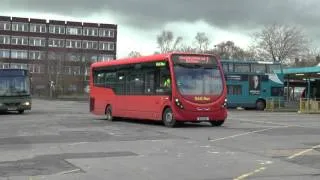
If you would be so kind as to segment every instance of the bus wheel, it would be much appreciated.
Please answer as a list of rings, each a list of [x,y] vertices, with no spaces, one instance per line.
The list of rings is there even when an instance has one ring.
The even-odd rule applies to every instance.
[[[220,120],[222,121],[210,121],[211,125],[214,126],[221,126],[224,122],[224,120]]]
[[[19,114],[23,114],[24,112],[24,110],[19,110],[18,112]]]
[[[105,114],[106,120],[112,121],[113,119],[112,112],[112,108],[109,104],[109,107],[108,105],[105,111]]]
[[[256,103],[256,109],[261,111],[265,109],[266,105],[264,101],[262,100],[258,100]]]
[[[163,122],[166,127],[175,127],[177,123],[176,122],[176,121],[173,116],[173,114],[171,108],[166,108],[163,113],[162,118]]]

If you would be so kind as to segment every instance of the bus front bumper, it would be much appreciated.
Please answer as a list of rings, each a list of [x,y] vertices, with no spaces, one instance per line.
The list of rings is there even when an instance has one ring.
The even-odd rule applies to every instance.
[[[27,110],[31,110],[31,102],[29,101],[25,101],[27,102],[19,102],[11,103],[13,102],[7,103],[4,102],[0,103],[0,111],[12,111]]]
[[[174,110],[174,116],[177,121],[190,122],[201,122],[218,121],[222,121],[226,120],[227,116],[227,109],[225,108],[221,108],[213,110],[215,111],[205,112],[198,112],[182,110],[177,108],[177,109]]]

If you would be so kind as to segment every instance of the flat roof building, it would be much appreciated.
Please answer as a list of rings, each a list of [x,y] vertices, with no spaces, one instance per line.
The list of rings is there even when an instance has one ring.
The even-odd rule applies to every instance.
[[[105,24],[54,20],[50,20],[26,18],[14,17],[0,16],[0,68],[20,68],[29,69],[32,74],[32,82],[33,92],[40,91],[48,88],[48,81],[54,81],[58,90],[62,93],[68,93],[73,91],[82,92],[87,84],[90,64],[94,62],[106,60],[116,59],[117,41],[117,25],[113,24]]]

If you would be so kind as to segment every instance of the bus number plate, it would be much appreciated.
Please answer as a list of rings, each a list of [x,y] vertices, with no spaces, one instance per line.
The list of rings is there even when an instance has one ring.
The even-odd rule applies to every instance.
[[[16,107],[8,107],[8,109],[7,107],[8,111],[13,111],[17,109]]]
[[[197,117],[197,120],[200,121],[209,121],[209,117]]]

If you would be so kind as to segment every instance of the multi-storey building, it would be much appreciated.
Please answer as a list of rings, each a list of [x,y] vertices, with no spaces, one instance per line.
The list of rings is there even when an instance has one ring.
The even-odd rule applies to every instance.
[[[32,74],[32,85],[34,93],[41,92],[48,89],[49,80],[55,82],[57,90],[66,93],[73,91],[82,92],[87,84],[89,69],[92,62],[116,59],[117,29],[117,25],[113,24],[105,24],[76,22],[52,20],[34,19],[25,18],[0,16],[0,68],[24,68],[29,69]]]

